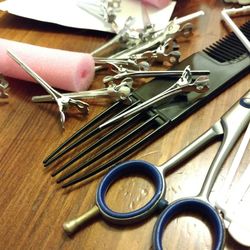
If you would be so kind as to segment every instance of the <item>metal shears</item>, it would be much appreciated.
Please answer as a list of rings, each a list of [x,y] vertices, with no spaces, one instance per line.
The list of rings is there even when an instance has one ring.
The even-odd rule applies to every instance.
[[[155,249],[162,249],[161,240],[166,223],[172,219],[172,216],[188,209],[206,215],[208,220],[215,226],[215,249],[220,249],[224,246],[225,233],[223,221],[219,214],[209,202],[208,199],[210,192],[224,162],[240,136],[250,122],[250,91],[249,91],[230,109],[208,130],[189,145],[166,162],[157,167],[151,163],[140,160],[133,160],[122,163],[113,168],[102,180],[96,192],[96,204],[91,210],[77,218],[68,222],[64,223],[64,228],[66,232],[72,233],[82,224],[99,213],[107,220],[117,224],[125,224],[138,221],[150,216],[154,212],[163,210],[155,226],[153,236],[153,244]],[[165,198],[166,185],[164,175],[203,147],[215,139],[221,139],[222,143],[210,167],[200,192],[198,196],[194,198],[188,198],[179,200],[174,202],[169,205]],[[156,191],[150,201],[142,207],[134,211],[126,213],[116,212],[109,208],[105,200],[106,193],[111,185],[120,178],[132,172],[133,173],[139,173],[149,177],[154,185]]]

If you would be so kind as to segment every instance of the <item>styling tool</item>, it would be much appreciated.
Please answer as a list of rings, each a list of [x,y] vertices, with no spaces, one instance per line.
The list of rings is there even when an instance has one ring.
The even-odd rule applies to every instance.
[[[124,81],[117,85],[115,84],[110,84],[108,87],[96,90],[82,91],[70,93],[65,93],[62,95],[73,99],[84,99],[95,98],[99,97],[103,98],[103,97],[111,99],[112,101],[125,100],[130,96],[132,89],[132,81]],[[44,95],[40,96],[33,96],[32,99],[33,102],[49,102],[54,101],[54,98],[50,95]]]
[[[155,225],[153,235],[153,247],[158,250],[162,249],[161,239],[166,225],[175,215],[188,210],[202,215],[214,228],[214,244],[213,249],[219,250],[223,248],[225,237],[225,233],[223,221],[219,214],[208,200],[213,185],[225,161],[239,138],[250,122],[250,107],[249,103],[250,95],[250,90],[215,123],[204,133],[178,153],[160,166],[158,167],[148,162],[140,160],[133,160],[121,163],[111,170],[101,181],[96,193],[96,203],[93,208],[86,213],[77,218],[64,223],[65,232],[72,233],[89,220],[99,214],[106,220],[113,223],[126,225],[127,224],[137,222],[146,218],[152,215],[152,213],[162,211]],[[164,176],[167,172],[171,171],[210,143],[216,140],[221,140],[221,144],[210,166],[199,195],[193,198],[186,198],[180,199],[169,204],[165,199],[166,184]],[[106,202],[105,197],[110,187],[119,179],[131,173],[136,174],[138,173],[144,177],[148,177],[152,182],[156,191],[149,202],[140,208],[131,212],[123,213],[112,210]],[[236,119],[239,122],[235,123]]]
[[[167,44],[181,36],[187,37],[191,37],[193,27],[191,23],[188,22],[205,14],[203,11],[199,11],[180,18],[176,18],[172,21],[168,22],[165,28],[157,31],[145,27],[145,32],[137,31],[133,30],[132,26],[134,21],[132,17],[129,17],[126,21],[124,27],[118,32],[116,36],[106,43],[92,52],[91,55],[95,56],[104,56],[108,48],[112,48],[113,55],[108,55],[109,58],[128,58],[128,57],[143,53],[143,52],[154,49],[160,46],[160,45]],[[100,69],[100,66],[95,68],[96,70]],[[116,54],[113,50],[117,50]]]
[[[222,116],[220,120],[215,123],[210,129],[168,161],[167,164],[181,160],[184,160],[194,152],[201,146],[206,144],[214,138],[222,138],[222,143],[219,148],[215,157],[212,162],[202,186],[201,190],[197,196],[188,198],[181,198],[169,204],[163,211],[158,218],[154,227],[153,238],[153,248],[159,250],[163,250],[162,241],[164,230],[169,223],[180,214],[187,211],[197,215],[198,214],[209,223],[209,225],[213,227],[214,242],[213,243],[213,249],[220,250],[224,248],[225,234],[225,230],[223,221],[216,209],[214,205],[209,202],[209,197],[214,184],[227,157],[241,135],[247,127],[250,122],[250,91],[248,91],[235,105]]]
[[[244,197],[246,193],[250,186],[250,164],[243,170],[239,179],[236,186],[232,184],[233,181],[239,169],[243,164],[241,164],[243,158],[246,151],[249,150],[250,144],[250,122],[244,135],[240,145],[236,154],[234,158],[231,166],[228,172],[218,195],[217,196],[215,206],[221,214],[224,219],[226,227],[229,233],[236,241],[245,246],[250,247],[250,241],[249,237],[250,233],[250,227],[249,225],[250,221],[248,218],[248,212],[243,213],[242,204],[244,204]],[[246,106],[250,107],[250,98],[244,101]],[[233,185],[232,189],[229,188]]]
[[[77,108],[80,112],[85,113],[89,112],[88,111],[88,104],[84,102],[79,100],[75,100],[69,97],[63,95],[54,89],[45,81],[28,66],[18,57],[12,52],[13,51],[8,50],[8,53],[13,60],[26,72],[40,84],[53,98],[56,102],[58,106],[60,115],[61,124],[64,129],[65,116],[64,111],[71,105]]]
[[[127,70],[114,76],[108,76],[104,77],[103,81],[105,85],[109,86],[106,88],[94,90],[84,91],[69,93],[64,93],[65,96],[75,99],[84,99],[100,97],[108,97],[114,101],[120,100],[124,100],[129,99],[132,90],[132,86],[134,81],[133,78],[140,77],[146,78],[147,77],[155,77],[159,76],[169,78],[176,78],[181,77],[184,71],[170,71],[172,70],[166,71],[143,71],[145,72],[137,71],[131,71],[127,72]],[[193,86],[197,86],[198,90],[202,91],[202,85],[201,80],[204,82],[210,80],[206,76],[210,74],[210,72],[205,70],[198,70],[194,71],[188,68],[189,74],[196,76],[200,76],[195,83],[196,84],[192,83]],[[32,99],[33,102],[49,102],[54,100],[52,96],[48,95],[41,96],[33,96]],[[170,90],[166,90],[166,92],[158,95],[158,97],[162,96],[163,99],[167,91],[169,92]],[[152,104],[152,100],[148,100],[147,102]],[[121,80],[119,84],[115,83],[120,80]],[[189,84],[190,89],[192,84]],[[145,106],[145,103],[140,104]],[[182,86],[183,88],[186,86]]]
[[[139,150],[146,146],[204,105],[230,86],[249,73],[250,64],[250,60],[248,52],[236,35],[232,32],[207,48],[192,55],[175,66],[170,70],[183,70],[189,65],[195,70],[208,70],[210,82],[209,90],[205,93],[187,93],[169,98],[162,103],[158,104],[115,125],[101,129],[102,124],[115,116],[123,113],[161,93],[176,83],[176,80],[157,77],[153,80],[132,92],[130,96],[131,104],[128,105],[118,101],[74,134],[62,144],[44,160],[44,165],[48,166],[54,162],[55,167],[56,161],[60,159],[60,167],[52,172],[52,177],[58,174],[63,170],[67,171],[63,176],[62,172],[56,182],[61,182],[74,174],[78,173],[78,175],[63,183],[63,188],[87,179],[95,175],[108,168],[112,167],[124,158],[128,158]],[[241,31],[245,34],[248,40],[250,35],[250,20],[241,27]]]

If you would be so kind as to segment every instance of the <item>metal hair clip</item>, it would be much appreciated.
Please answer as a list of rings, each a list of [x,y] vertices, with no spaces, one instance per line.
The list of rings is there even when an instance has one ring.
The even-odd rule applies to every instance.
[[[94,90],[75,92],[62,94],[63,96],[74,99],[87,99],[91,98],[102,97],[107,98],[107,97],[113,101],[126,100],[129,96],[131,92],[132,86],[132,82],[126,81],[127,82],[123,82],[118,85],[114,84],[111,84],[106,88]],[[55,99],[50,95],[43,95],[39,96],[33,96],[32,99],[33,102],[46,102],[55,101]]]
[[[91,55],[95,56],[97,54],[103,54],[103,50],[104,51],[108,48],[114,46],[114,44],[119,44],[119,47],[127,42],[129,38],[129,31],[131,27],[134,23],[134,21],[135,21],[133,17],[129,16],[126,21],[123,28],[117,32],[117,34],[109,41],[98,48],[91,52]]]
[[[113,101],[117,101],[121,100],[122,101],[127,100],[128,105],[130,103],[129,98],[133,86],[133,81],[132,77],[158,77],[175,78],[179,78],[184,73],[181,70],[177,71],[148,71],[143,72],[139,71],[129,71],[125,69],[125,72],[118,74],[114,76],[108,76],[104,78],[104,82],[107,86],[107,88],[69,93],[65,93],[62,95],[75,99],[86,99],[98,97],[108,97]],[[201,85],[198,85],[202,80],[205,88],[209,79],[206,75],[209,75],[210,72],[205,70],[197,70],[193,71],[188,68],[187,69],[190,73],[190,75],[199,76],[195,81],[195,83],[189,84],[199,87],[201,91]],[[47,102],[54,101],[54,98],[50,95],[43,95],[39,96],[33,96],[32,99],[33,102]],[[188,87],[183,85],[179,87],[181,87],[183,91]],[[119,84],[115,84],[117,80],[121,80]],[[165,97],[162,98],[167,97],[168,93],[164,93]],[[198,91],[198,88],[195,90]],[[203,77],[200,76],[203,75]]]
[[[161,44],[155,49],[143,52],[144,53],[140,54],[140,57],[145,59],[146,57],[147,62],[151,65],[155,62],[162,63],[164,66],[166,62],[167,62],[173,65],[179,62],[179,61],[181,54],[179,50],[179,47],[176,42],[172,39],[168,41],[167,41],[162,44]]]
[[[143,111],[148,108],[153,106],[158,103],[162,101],[168,97],[182,93],[193,92],[200,93],[204,93],[208,91],[209,90],[209,86],[208,85],[209,79],[207,75],[201,75],[194,81],[193,82],[193,77],[191,71],[190,66],[187,66],[182,73],[182,74],[179,80],[169,88],[159,94],[140,104],[135,107],[128,110],[103,123],[100,127],[101,128],[107,127],[108,126],[119,121],[129,117],[133,115]],[[181,73],[179,72],[170,72],[169,75],[175,76]],[[201,74],[202,71],[197,72]],[[210,72],[206,72],[204,73],[208,73]],[[164,73],[167,74],[167,72]]]
[[[103,78],[103,83],[106,85],[112,83],[116,83],[116,84],[124,81],[125,83],[128,79],[132,79],[128,81],[133,81],[134,78],[146,78],[159,77],[172,78],[176,78],[181,77],[181,76],[183,72],[182,70],[176,70],[156,71],[135,71],[120,67],[116,67],[114,64],[114,68],[110,70],[116,73],[116,75],[108,75]],[[190,73],[196,76],[199,75],[209,75],[211,71],[205,70],[190,70]]]
[[[95,59],[94,57],[96,66],[101,66],[109,69],[109,71],[113,72],[113,67],[118,68],[124,68],[136,70],[147,70],[150,68],[150,64],[146,61],[136,56],[135,57],[123,58],[113,58],[95,57]]]
[[[121,0],[90,0],[92,1],[86,0],[79,0],[77,3],[78,7],[79,7],[88,12],[92,15],[97,17],[101,19],[103,21],[108,24],[111,24],[114,30],[117,31],[117,25],[115,21],[117,13],[121,11]]]
[[[204,13],[203,11],[199,11],[192,14],[185,16],[181,18],[176,18],[172,21],[169,22],[165,29],[155,32],[151,38],[145,42],[144,41],[140,42],[140,40],[138,40],[139,42],[128,48],[116,53],[109,57],[112,58],[122,58],[134,55],[140,53],[141,53],[154,48],[157,47],[162,44],[167,43],[172,40],[181,35],[185,37],[187,37],[192,34],[192,24],[188,23],[186,25],[185,23],[183,27],[180,26],[181,24],[198,17],[205,14]]]
[[[0,75],[0,98],[8,98],[8,94],[7,92],[9,85],[7,81],[6,81],[2,75]]]
[[[181,35],[186,37],[192,34],[192,24],[189,23],[184,25],[182,28],[180,25],[200,16],[205,14],[203,11],[199,11],[192,14],[185,16],[181,18],[177,18],[172,21],[168,23],[165,29],[153,32],[152,29],[146,29],[146,33],[147,32],[151,34],[149,35],[140,36],[141,32],[132,30],[132,26],[134,22],[132,17],[128,18],[128,19],[123,29],[112,39],[107,43],[93,51],[91,54],[95,56],[100,53],[103,54],[107,48],[112,47],[116,44],[121,48],[120,51],[109,56],[111,58],[124,58],[150,50],[158,46],[167,42],[168,43],[170,39],[173,39]],[[144,40],[145,36],[148,38]]]
[[[58,106],[60,115],[61,124],[64,129],[65,116],[64,111],[71,105],[72,105],[77,108],[80,112],[85,113],[89,112],[88,111],[88,107],[89,105],[87,103],[64,96],[60,93],[54,89],[45,81],[30,68],[24,63],[12,52],[8,50],[9,51],[7,51],[11,58],[16,62],[34,79],[51,95],[56,102]]]
[[[94,57],[97,68],[99,66],[111,68],[112,73],[114,71],[112,67],[119,68],[125,68],[135,70],[149,70],[150,66],[151,66],[155,63],[161,63],[164,65],[173,65],[179,62],[179,57],[180,59],[181,54],[179,50],[179,46],[172,40],[167,41],[169,42],[164,42],[164,44],[160,44],[157,48],[140,53],[132,55],[127,57],[121,58],[99,57]]]

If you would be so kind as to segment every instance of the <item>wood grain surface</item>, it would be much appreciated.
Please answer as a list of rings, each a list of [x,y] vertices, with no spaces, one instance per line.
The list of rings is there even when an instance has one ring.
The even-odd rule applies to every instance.
[[[152,249],[152,229],[157,218],[156,214],[145,221],[132,225],[117,226],[104,221],[100,216],[83,227],[75,234],[71,236],[65,234],[62,227],[63,223],[89,210],[95,203],[95,192],[100,180],[100,176],[88,184],[80,185],[76,188],[63,190],[50,175],[52,171],[44,169],[42,162],[45,157],[73,133],[93,118],[104,109],[105,105],[91,105],[89,115],[84,117],[68,115],[66,120],[65,131],[61,131],[56,104],[33,104],[30,97],[44,93],[43,89],[38,85],[10,78],[9,102],[0,102],[0,249],[4,250],[27,249],[75,249],[99,249],[140,250]],[[249,89],[250,76],[248,75],[159,139],[133,156],[133,159],[142,159],[158,165],[164,162],[211,126],[234,103]],[[1,38],[24,42],[36,45],[73,51],[90,52],[112,37],[110,34],[84,30],[73,29],[26,19],[2,12],[0,18],[0,33]],[[228,30],[221,21],[220,12],[223,8],[233,6],[224,4],[222,0],[178,0],[173,16],[180,17],[199,10],[205,10],[206,16],[193,21],[196,28],[191,38],[180,42],[181,50],[183,59],[211,44],[226,34]],[[209,166],[220,143],[215,143],[191,159],[165,178],[167,183],[166,197],[170,202],[182,197],[197,195],[199,191]],[[187,213],[173,221],[166,229],[164,235],[164,245],[171,249],[211,249],[213,233],[204,221]],[[125,178],[112,186],[107,198],[111,207],[119,211],[131,211],[147,201],[154,191],[151,183],[138,176],[131,178]],[[235,148],[228,158],[213,191],[219,191],[227,169],[233,158]],[[235,242],[228,234],[225,245],[226,250],[241,249],[246,249]],[[97,77],[90,88],[94,89],[102,87],[101,77]],[[249,20],[249,16],[235,19],[238,25]]]

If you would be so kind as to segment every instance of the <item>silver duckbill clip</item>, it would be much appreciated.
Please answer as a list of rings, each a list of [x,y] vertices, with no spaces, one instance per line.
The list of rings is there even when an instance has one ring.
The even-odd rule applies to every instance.
[[[9,51],[7,51],[11,58],[16,62],[34,79],[51,95],[56,102],[58,106],[60,115],[60,117],[62,128],[64,128],[65,118],[65,116],[64,111],[71,105],[77,108],[80,112],[85,113],[89,112],[88,111],[88,104],[84,102],[70,98],[71,97],[64,96],[60,93],[54,89],[36,73],[24,63],[12,52],[8,50]]]
[[[123,100],[127,99],[131,92],[132,87],[132,83],[126,82],[127,83],[123,82],[122,83],[118,85],[114,84],[110,84],[107,88],[105,88],[94,90],[75,92],[62,94],[63,96],[68,97],[74,99],[86,99],[100,97],[105,98],[109,98],[113,101],[116,101]],[[50,95],[43,95],[39,96],[33,96],[32,99],[33,102],[48,102],[55,101],[53,97]]]
[[[193,79],[191,71],[190,66],[187,66],[184,70],[180,79],[172,86],[163,92],[155,96],[140,104],[135,107],[128,110],[114,117],[103,123],[100,127],[106,127],[114,123],[138,113],[143,111],[149,107],[151,107],[156,104],[160,102],[166,98],[170,96],[182,93],[192,92],[193,91],[199,93],[204,93],[209,90],[209,84],[208,86],[209,79],[207,75],[202,75],[198,77],[194,82]],[[179,72],[176,73],[179,74]]]

